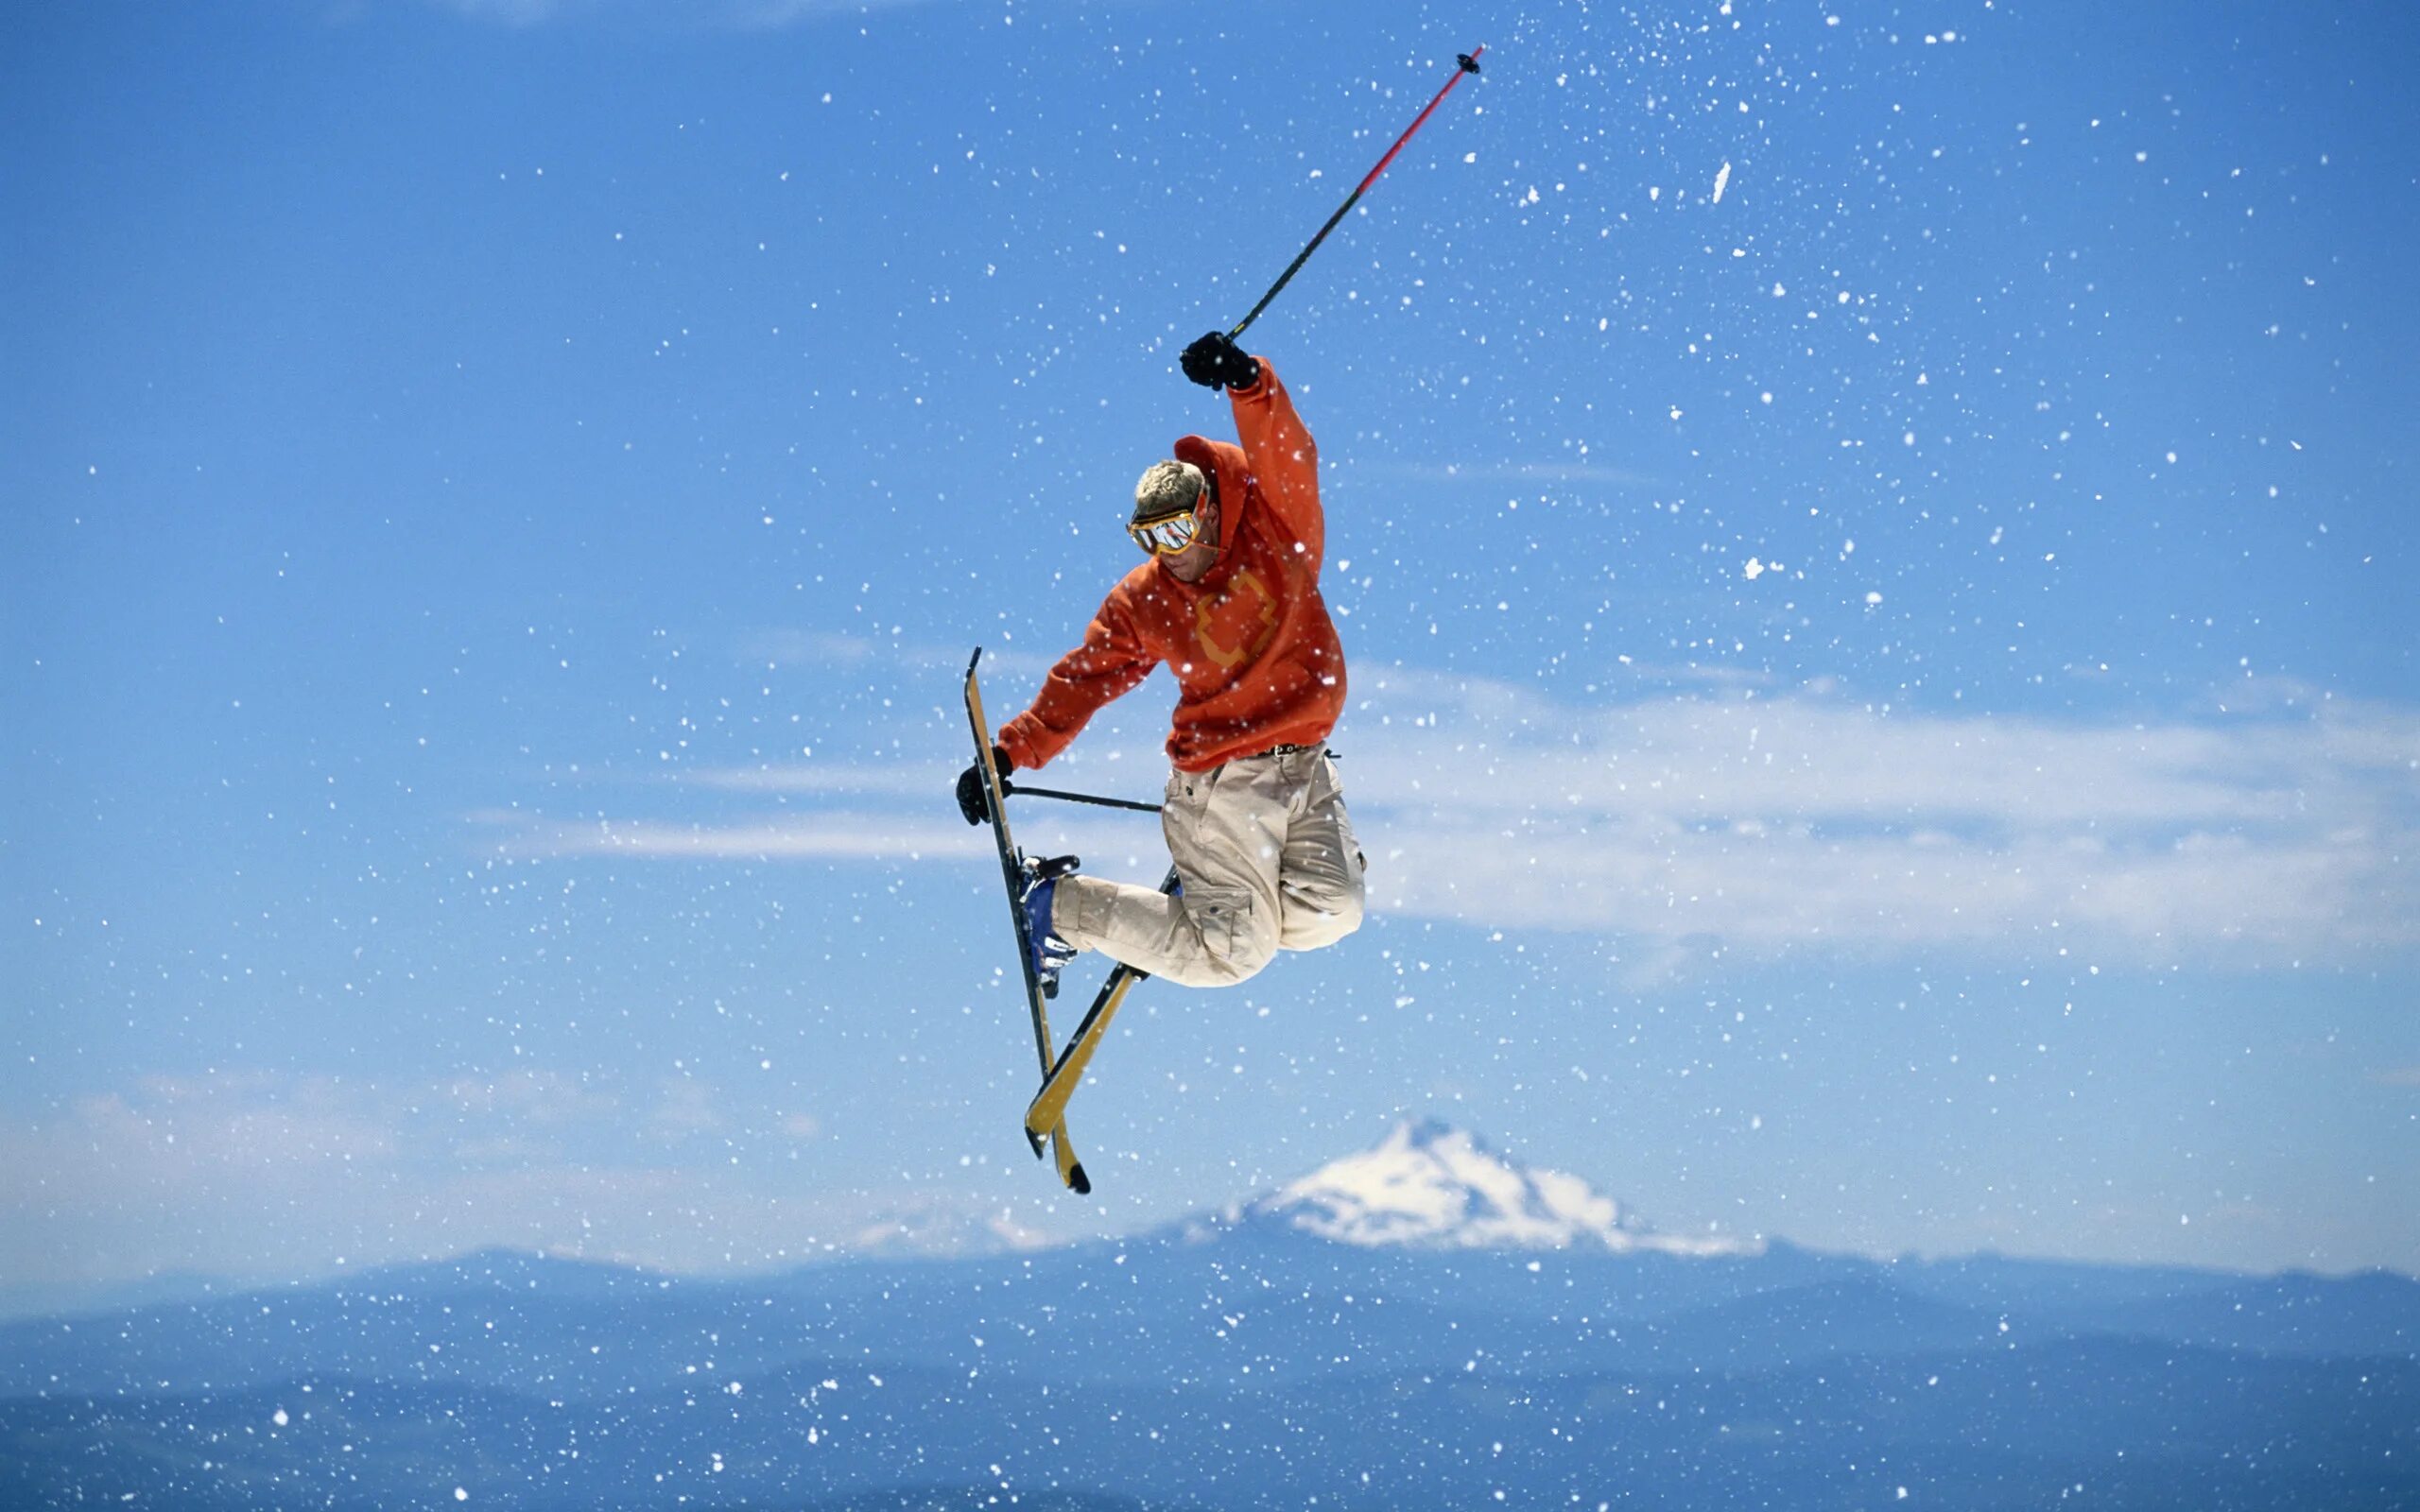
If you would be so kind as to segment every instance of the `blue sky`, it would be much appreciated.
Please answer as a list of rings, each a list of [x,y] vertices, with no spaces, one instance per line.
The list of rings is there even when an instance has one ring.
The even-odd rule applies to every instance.
[[[1852,1248],[2411,1269],[2420,1247],[2420,886],[2412,415],[2413,22],[2403,7],[1917,5],[1001,7],[266,1],[31,9],[0,25],[0,676],[6,1065],[0,1065],[0,1279],[53,1287],[184,1269],[274,1277],[507,1241],[691,1268],[759,1266],[890,1237],[1063,1239],[1235,1201],[1431,1110],[1620,1194],[1651,1222]],[[1174,373],[1183,342],[1240,314],[1474,43],[1488,59],[1253,331],[1319,437],[1353,707],[1334,739],[1374,870],[1370,926],[1227,993],[1142,992],[1071,1120],[1100,1191],[1060,1194],[1015,1131],[1032,1070],[984,847],[949,811],[970,646],[1005,718],[1132,558],[1118,527],[1132,477],[1186,429],[1224,434],[1223,407]],[[1172,686],[1160,677],[1101,719],[1053,776],[1148,798]],[[1150,823],[1035,810],[1026,835],[1145,880],[1164,865]]]

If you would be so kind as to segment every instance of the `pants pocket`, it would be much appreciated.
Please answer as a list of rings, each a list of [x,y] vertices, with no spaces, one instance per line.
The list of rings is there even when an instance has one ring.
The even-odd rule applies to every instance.
[[[1249,971],[1261,962],[1248,958],[1255,954],[1253,936],[1254,900],[1250,892],[1220,889],[1215,892],[1186,893],[1185,906],[1201,937],[1203,954],[1214,962]]]

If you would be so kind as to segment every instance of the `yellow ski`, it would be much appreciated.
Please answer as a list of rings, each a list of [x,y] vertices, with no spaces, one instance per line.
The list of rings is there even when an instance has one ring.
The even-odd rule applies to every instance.
[[[1026,1112],[1026,1126],[1029,1140],[1058,1125],[1098,1044],[1131,987],[1150,974],[1121,963],[1115,966],[1056,1062],[1047,1069],[1044,1084]],[[1176,890],[1177,875],[1172,868],[1160,888],[1163,893]]]
[[[1045,989],[1036,972],[1029,932],[1021,900],[1025,878],[1025,858],[1013,842],[1007,824],[1002,782],[993,758],[992,733],[982,709],[977,673],[981,652],[978,646],[969,663],[963,692],[977,760],[985,772],[991,819],[1002,867],[1041,1070],[1046,1079],[1053,1069],[1053,1043],[1046,1014]],[[1038,1159],[1043,1153],[1046,1133],[1059,1177],[1079,1194],[1090,1193],[1090,1180],[1076,1154],[1062,1114],[1041,1128],[1028,1128],[1027,1138]]]

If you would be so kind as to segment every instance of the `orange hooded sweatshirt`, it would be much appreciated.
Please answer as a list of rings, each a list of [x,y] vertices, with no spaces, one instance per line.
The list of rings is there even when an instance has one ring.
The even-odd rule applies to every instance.
[[[1189,434],[1176,441],[1173,455],[1214,477],[1220,506],[1222,550],[1208,573],[1193,585],[1182,582],[1155,557],[1133,569],[1111,591],[1078,646],[1053,667],[1031,707],[1003,727],[998,741],[1019,768],[1040,767],[1060,754],[1099,709],[1142,682],[1163,662],[1174,673],[1181,692],[1167,749],[1176,768],[1196,773],[1278,745],[1321,743],[1334,728],[1347,695],[1341,644],[1317,586],[1325,544],[1314,444],[1269,361],[1259,357],[1261,379],[1250,389],[1229,391],[1240,447]]]

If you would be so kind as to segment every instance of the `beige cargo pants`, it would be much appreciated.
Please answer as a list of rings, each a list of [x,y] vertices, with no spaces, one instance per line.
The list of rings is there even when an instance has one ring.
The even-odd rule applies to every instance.
[[[1363,918],[1363,868],[1333,763],[1320,748],[1268,753],[1234,761],[1206,773],[1174,772],[1166,791],[1162,828],[1182,886],[1179,896],[1077,873],[1060,881],[1053,898],[1053,928],[1064,939],[1182,986],[1220,987],[1241,982],[1265,967],[1278,950],[1311,950],[1334,943],[1358,927]]]

